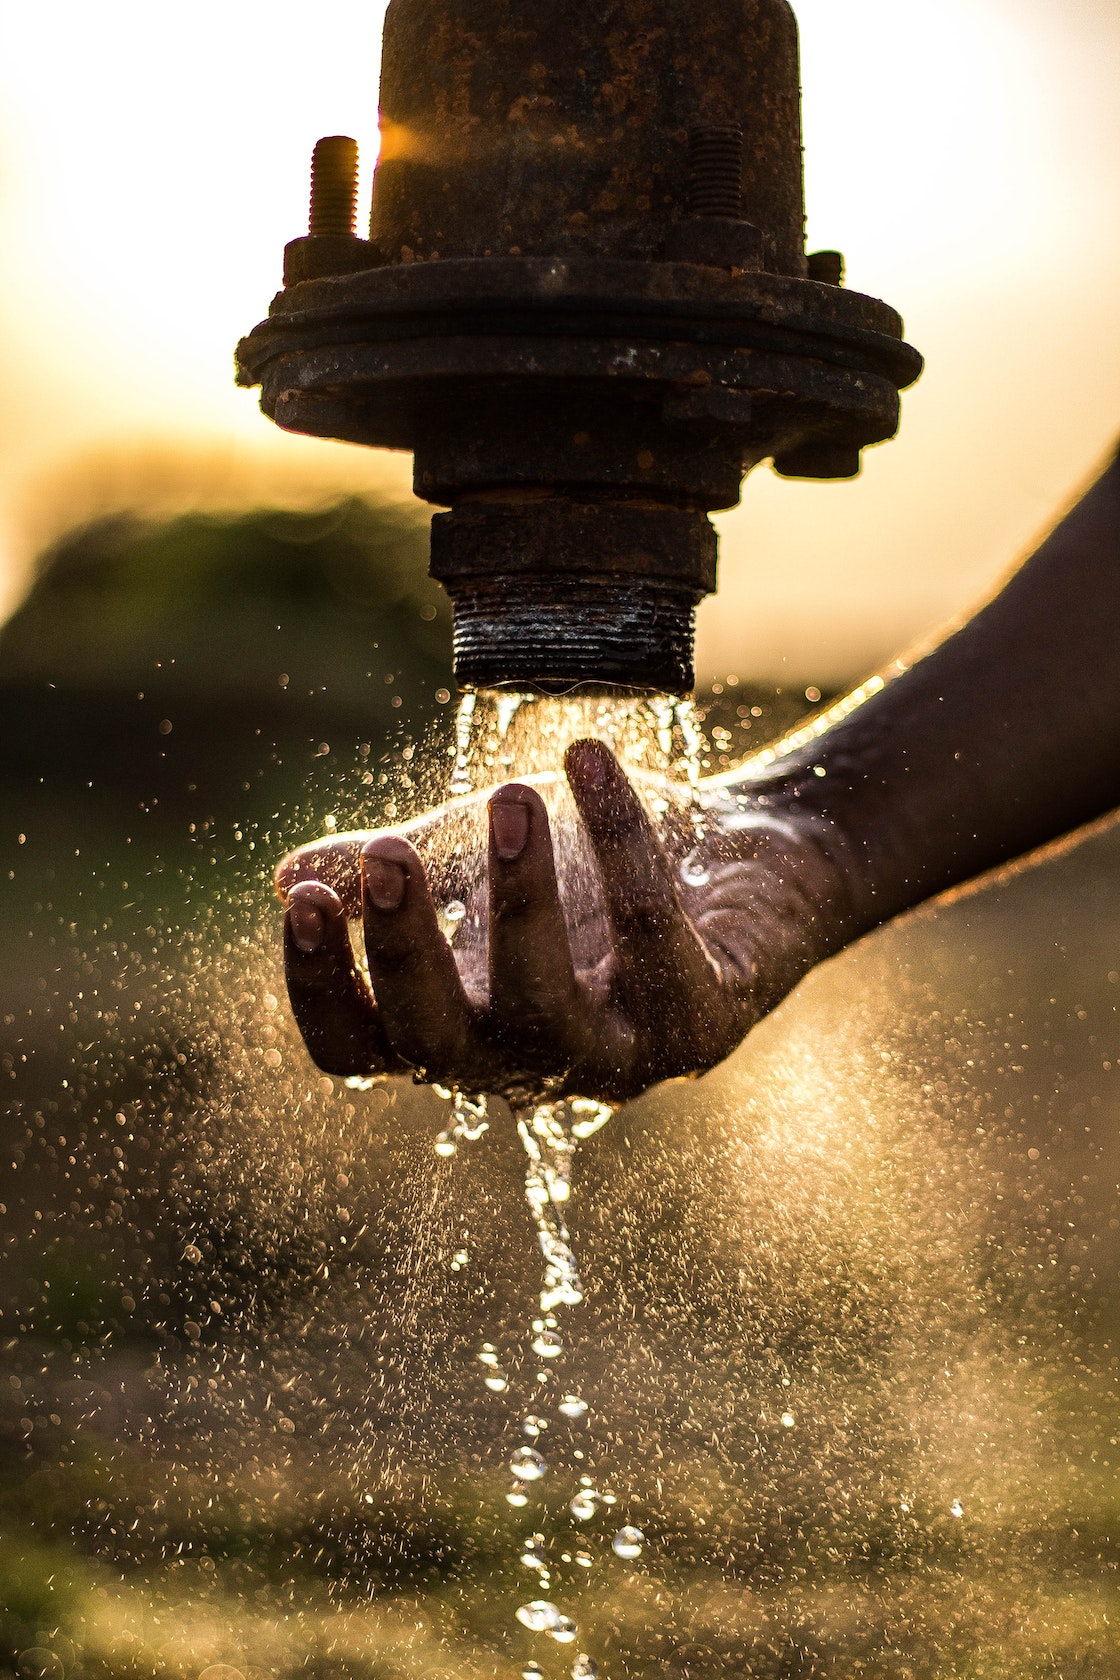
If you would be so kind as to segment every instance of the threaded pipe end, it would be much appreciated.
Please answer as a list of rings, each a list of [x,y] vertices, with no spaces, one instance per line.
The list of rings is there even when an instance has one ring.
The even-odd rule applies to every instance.
[[[742,128],[734,125],[699,125],[692,128],[689,137],[689,206],[692,215],[736,219],[742,215],[744,136]]]
[[[691,691],[694,683],[693,654],[696,591],[679,589],[660,582],[608,576],[568,576],[563,579],[507,576],[456,581],[452,588],[455,677],[461,687],[513,686],[531,691],[562,692],[575,687],[614,687],[682,694]]]
[[[328,136],[320,139],[315,145],[312,158],[309,233],[311,237],[335,236],[354,237],[356,228],[358,177],[358,146],[354,138],[343,136]]]
[[[444,584],[452,601],[456,677],[460,684],[486,687],[507,684],[550,692],[588,684],[682,693],[693,686],[693,623],[696,604],[715,587],[717,538],[704,514],[673,507],[620,502],[576,503],[557,498],[527,503],[469,502],[432,518],[432,575]]]

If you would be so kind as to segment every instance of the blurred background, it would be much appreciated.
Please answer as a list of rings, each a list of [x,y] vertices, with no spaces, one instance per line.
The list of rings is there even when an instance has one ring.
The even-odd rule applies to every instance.
[[[232,381],[232,349],[277,289],[283,243],[304,229],[310,148],[320,133],[353,132],[373,172],[381,7],[196,3],[189,11],[109,2],[8,7],[0,20],[0,220],[5,242],[0,489],[0,1239],[0,1675],[193,1680],[510,1675],[530,1653],[510,1621],[515,1527],[502,1501],[505,1425],[473,1373],[478,1340],[521,1335],[537,1273],[507,1125],[435,1175],[436,1098],[404,1086],[362,1094],[313,1075],[287,1021],[268,876],[278,853],[324,829],[393,819],[422,804],[450,737],[449,619],[425,571],[426,511],[410,501],[407,460],[278,434]],[[575,1367],[597,1417],[587,1459],[653,1539],[643,1562],[562,1581],[605,1676],[752,1674],[763,1680],[1097,1679],[1115,1675],[1117,1137],[1119,840],[1109,828],[1028,870],[884,931],[817,975],[709,1080],[636,1103],[586,1148],[574,1219],[592,1288]],[[724,517],[721,595],[701,612],[700,669],[722,764],[988,590],[1087,480],[1116,437],[1120,14],[1110,0],[801,0],[810,245],[844,250],[850,284],[896,303],[929,366],[904,403],[903,429],[851,485],[783,484],[763,468]]]

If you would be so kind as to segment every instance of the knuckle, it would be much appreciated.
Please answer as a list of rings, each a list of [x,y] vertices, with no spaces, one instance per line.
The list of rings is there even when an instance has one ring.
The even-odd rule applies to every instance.
[[[366,930],[365,942],[367,958],[371,971],[380,974],[398,976],[418,974],[429,965],[431,954],[429,944],[407,930],[380,929],[376,927]]]
[[[531,917],[542,909],[542,896],[527,886],[515,886],[503,883],[501,888],[493,892],[491,903],[492,913],[496,922],[512,922],[521,921]]]
[[[645,891],[639,890],[620,907],[617,919],[620,926],[633,937],[648,937],[661,935],[669,931],[676,923],[678,912],[676,902],[663,893],[651,891],[647,883]]]

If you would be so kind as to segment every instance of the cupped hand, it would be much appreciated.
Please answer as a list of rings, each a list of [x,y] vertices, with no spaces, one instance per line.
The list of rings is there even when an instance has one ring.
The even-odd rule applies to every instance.
[[[656,824],[607,747],[590,739],[569,747],[564,768],[594,863],[579,889],[563,900],[548,813],[540,792],[526,782],[503,785],[489,796],[487,854],[452,845],[462,809],[449,806],[405,830],[320,840],[286,857],[276,875],[285,905],[285,964],[292,1009],[313,1060],[327,1073],[346,1076],[406,1073],[471,1090],[516,1096],[543,1092],[622,1100],[665,1078],[701,1073],[723,1059],[810,967],[850,938],[850,863],[833,826],[789,797],[717,789],[704,795],[701,833],[679,809]],[[347,918],[361,915],[368,977],[353,953]],[[437,905],[460,900],[463,916],[453,928]]]

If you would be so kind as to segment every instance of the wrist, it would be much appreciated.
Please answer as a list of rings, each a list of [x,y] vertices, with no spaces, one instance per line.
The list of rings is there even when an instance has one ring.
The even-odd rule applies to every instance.
[[[751,941],[766,954],[765,969],[774,976],[774,996],[758,1000],[768,1010],[812,967],[838,952],[884,919],[876,908],[866,875],[864,855],[839,816],[819,795],[821,779],[813,776],[811,785],[796,773],[761,785],[709,784],[700,789],[700,800],[710,832],[707,847],[723,868],[738,878],[733,891],[751,929]]]

